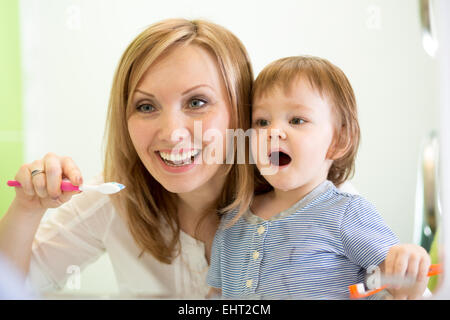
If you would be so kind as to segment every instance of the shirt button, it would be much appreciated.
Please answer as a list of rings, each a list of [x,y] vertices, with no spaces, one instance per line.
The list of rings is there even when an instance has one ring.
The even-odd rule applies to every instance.
[[[250,279],[246,281],[246,287],[249,288],[252,286],[252,279]]]
[[[258,234],[260,234],[260,235],[265,232],[265,227],[264,226],[260,226],[257,230]]]
[[[254,251],[253,256],[254,260],[257,260],[259,258],[260,254],[258,251]]]

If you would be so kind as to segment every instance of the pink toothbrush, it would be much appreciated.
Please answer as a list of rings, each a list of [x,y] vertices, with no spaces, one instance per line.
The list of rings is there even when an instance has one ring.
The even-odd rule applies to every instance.
[[[116,193],[125,188],[125,186],[119,183],[114,182],[104,183],[96,186],[88,185],[74,186],[68,181],[63,180],[61,183],[61,190],[66,191],[86,191],[91,190],[99,192],[105,194],[112,194]],[[9,180],[7,183],[8,186],[13,187],[21,187],[21,184],[17,181],[13,180]]]

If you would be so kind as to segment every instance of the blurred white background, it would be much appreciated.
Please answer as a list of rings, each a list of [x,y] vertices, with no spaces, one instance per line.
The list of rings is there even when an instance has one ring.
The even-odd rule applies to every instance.
[[[72,157],[80,167],[86,180],[102,171],[102,141],[109,93],[115,68],[122,53],[130,41],[150,24],[168,17],[204,18],[225,26],[237,35],[246,46],[253,63],[255,75],[268,63],[283,56],[309,54],[325,57],[343,69],[353,85],[357,98],[362,137],[353,184],[359,192],[373,203],[402,242],[412,242],[415,195],[418,161],[423,139],[437,126],[437,103],[436,62],[423,50],[419,17],[418,1],[406,0],[277,0],[230,0],[226,1],[194,0],[190,1],[104,0],[21,0],[21,24],[24,98],[26,162],[42,157],[49,151]],[[114,293],[117,289],[107,255],[84,270],[81,284],[83,292]]]

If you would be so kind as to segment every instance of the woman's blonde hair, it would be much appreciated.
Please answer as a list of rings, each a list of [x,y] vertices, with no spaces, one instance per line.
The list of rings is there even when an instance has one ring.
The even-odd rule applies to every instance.
[[[116,181],[126,185],[125,189],[111,198],[115,208],[126,216],[131,233],[143,252],[148,252],[163,263],[170,263],[178,253],[180,228],[177,213],[177,196],[168,191],[151,176],[141,161],[135,150],[130,137],[127,124],[129,106],[136,87],[143,75],[156,59],[178,45],[197,45],[207,50],[217,59],[217,63],[226,86],[231,107],[231,122],[233,127],[247,130],[250,125],[250,114],[253,73],[248,55],[241,41],[224,27],[203,20],[169,19],[151,25],[135,38],[124,52],[116,70],[111,91],[105,133],[104,181]],[[240,207],[248,207],[252,197],[253,185],[252,168],[247,164],[236,164],[226,165],[227,178],[216,207],[210,210],[216,214]],[[168,226],[170,233],[166,232]],[[242,186],[238,191],[237,186]]]
[[[321,96],[328,100],[331,106],[335,120],[333,146],[334,153],[340,155],[333,162],[329,170],[327,179],[331,181],[337,186],[349,179],[354,173],[355,161],[360,139],[360,129],[358,121],[356,100],[352,86],[342,70],[327,60],[322,58],[311,56],[295,56],[279,59],[269,64],[261,71],[254,83],[253,90],[253,99],[263,96],[275,88],[283,88],[287,91],[291,89],[296,80],[300,78],[310,82],[311,87],[317,90]],[[255,170],[257,193],[264,193],[271,189],[270,184]]]

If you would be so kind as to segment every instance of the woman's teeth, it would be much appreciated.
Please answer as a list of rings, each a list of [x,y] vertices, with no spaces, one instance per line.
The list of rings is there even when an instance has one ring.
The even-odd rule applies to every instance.
[[[160,151],[158,152],[162,160],[168,165],[174,166],[178,166],[192,163],[195,157],[199,154],[201,150],[192,150],[186,152],[178,153],[172,152],[174,153],[169,153]]]

